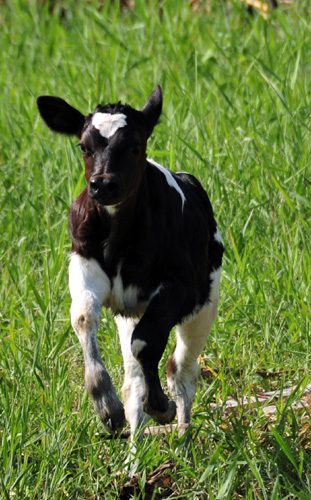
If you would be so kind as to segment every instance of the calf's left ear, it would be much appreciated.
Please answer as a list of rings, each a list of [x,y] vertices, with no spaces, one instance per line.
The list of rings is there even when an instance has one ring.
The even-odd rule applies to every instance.
[[[77,135],[80,139],[85,120],[85,116],[76,109],[68,104],[68,103],[59,97],[45,96],[40,96],[37,100],[37,105],[41,116],[50,129],[56,132],[69,135]]]
[[[162,109],[162,92],[161,87],[162,86],[158,85],[153,92],[149,97],[144,107],[141,111],[144,117],[146,123],[147,131],[147,139],[152,134],[153,129],[158,122]]]

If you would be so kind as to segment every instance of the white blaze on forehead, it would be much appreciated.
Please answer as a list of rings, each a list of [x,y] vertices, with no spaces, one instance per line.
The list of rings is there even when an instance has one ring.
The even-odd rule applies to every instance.
[[[102,137],[108,138],[114,134],[119,128],[125,127],[127,124],[126,118],[127,119],[126,115],[122,114],[115,114],[96,112],[92,118],[92,124],[100,133]]]
[[[161,171],[165,176],[167,182],[169,186],[173,188],[178,192],[181,197],[182,201],[182,209],[184,208],[184,204],[186,200],[185,195],[170,171],[161,165],[154,161],[150,159],[148,159],[148,161]]]

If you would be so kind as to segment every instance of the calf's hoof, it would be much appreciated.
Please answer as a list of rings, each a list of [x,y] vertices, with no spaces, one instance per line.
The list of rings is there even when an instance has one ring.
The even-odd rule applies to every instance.
[[[95,410],[100,419],[103,423],[106,429],[109,434],[117,434],[123,427],[125,423],[125,415],[123,405],[116,394],[109,375],[102,365],[101,365],[95,369],[88,367],[85,374],[85,383],[87,391],[92,398]]]
[[[143,404],[143,408],[145,412],[146,413],[158,423],[163,425],[171,423],[174,419],[176,415],[176,405],[174,401],[170,400],[167,401],[166,409],[164,411],[160,411],[150,405],[148,401],[145,400]]]
[[[102,399],[93,401],[95,409],[107,432],[112,435],[116,435],[121,431],[125,424],[125,414],[124,410],[123,405],[116,397],[111,401],[110,399],[109,404],[104,404]]]
[[[105,415],[100,415],[100,418],[106,430],[109,434],[115,435],[120,433],[125,424],[125,416],[123,406],[119,412],[115,412],[111,414],[106,413]]]
[[[125,418],[121,419],[118,420],[120,421],[116,421],[107,416],[108,417],[104,420],[102,420],[103,423],[107,432],[112,435],[116,435],[120,433],[125,424]]]

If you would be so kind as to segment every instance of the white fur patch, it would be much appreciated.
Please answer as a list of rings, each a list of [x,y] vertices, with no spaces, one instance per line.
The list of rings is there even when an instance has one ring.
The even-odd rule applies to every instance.
[[[104,304],[105,306],[110,308],[113,312],[121,312],[125,313],[130,316],[140,317],[145,311],[147,306],[147,302],[139,302],[139,297],[140,291],[137,286],[131,285],[125,288],[122,280],[121,273],[122,264],[119,264],[117,274],[113,279],[111,293]]]
[[[90,293],[96,300],[100,306],[102,306],[110,292],[110,282],[109,278],[95,259],[87,259],[77,254],[72,254],[70,258],[69,273],[69,286],[72,299],[73,302],[80,302],[84,292]]]
[[[185,196],[182,190],[178,184],[170,171],[161,165],[156,162],[152,160],[148,159],[148,161],[162,172],[166,178],[166,180],[169,186],[173,188],[178,192],[181,197],[182,201],[182,209],[184,208],[184,204],[186,200]]]
[[[223,244],[223,241],[220,233],[219,230],[218,226],[216,226],[216,230],[214,234],[214,238],[216,242],[217,241],[219,243]]]
[[[69,286],[72,299],[71,310],[71,322],[82,346],[84,354],[86,371],[86,378],[90,381],[97,378],[95,365],[102,370],[102,363],[97,342],[97,334],[101,313],[101,306],[106,299],[110,292],[110,281],[95,259],[86,259],[77,254],[72,254],[70,259],[69,272]]]
[[[115,215],[118,211],[119,207],[121,204],[118,204],[114,205],[105,205],[105,209],[111,217]]]
[[[104,113],[98,112],[93,115],[92,120],[92,124],[100,133],[102,137],[108,138],[112,136],[119,128],[124,128],[127,124],[127,119],[126,115],[118,113],[116,114]]]
[[[118,330],[120,338],[121,347],[124,363],[125,373],[132,377],[140,375],[140,373],[143,378],[141,367],[133,356],[131,348],[131,340],[134,329],[139,322],[139,318],[129,318],[118,315],[114,317]]]
[[[209,297],[210,302],[214,304],[218,304],[219,296],[219,288],[221,276],[221,267],[218,268],[218,269],[212,272],[210,276],[211,282],[211,287]]]
[[[139,292],[138,287],[131,285],[125,289],[123,283],[121,276],[121,266],[119,266],[117,275],[113,280],[113,284],[111,296],[112,308],[114,310],[124,311],[125,310],[135,310],[137,306],[138,302],[138,296]]]
[[[147,344],[145,341],[139,339],[135,339],[132,344],[132,352],[135,357],[135,359]]]

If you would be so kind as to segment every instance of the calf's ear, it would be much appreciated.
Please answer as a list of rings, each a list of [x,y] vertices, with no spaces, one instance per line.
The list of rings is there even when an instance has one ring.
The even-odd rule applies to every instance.
[[[37,105],[41,116],[50,129],[56,132],[69,135],[77,135],[80,139],[85,120],[85,116],[61,98],[49,96],[40,96],[37,100]]]
[[[146,123],[147,131],[147,138],[152,134],[153,129],[158,122],[162,109],[162,92],[161,87],[162,86],[158,85],[149,97],[144,107],[141,111],[144,117]]]

